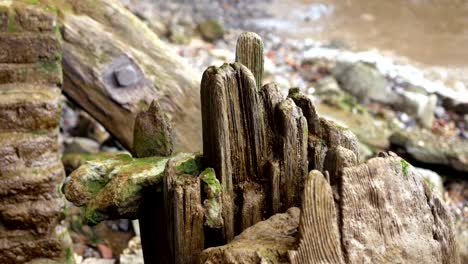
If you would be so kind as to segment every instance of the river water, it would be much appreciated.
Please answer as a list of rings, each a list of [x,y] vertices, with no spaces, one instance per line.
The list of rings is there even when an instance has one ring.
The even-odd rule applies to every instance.
[[[468,63],[468,1],[464,0],[352,0],[312,0],[288,1],[274,0],[269,7],[273,16],[272,18],[257,22],[262,23],[273,23],[278,25],[277,30],[283,34],[296,38],[309,37],[322,40],[335,40],[360,49],[369,49],[376,48],[384,51],[388,51],[426,65],[446,67],[466,67]]]

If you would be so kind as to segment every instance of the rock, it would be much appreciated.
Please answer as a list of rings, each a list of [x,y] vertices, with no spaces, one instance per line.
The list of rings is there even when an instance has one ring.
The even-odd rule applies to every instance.
[[[210,42],[214,42],[215,41],[223,38],[224,34],[224,29],[220,22],[215,20],[208,20],[203,22],[202,22],[198,25],[198,29],[203,39]]]
[[[113,253],[112,255],[112,250],[107,246],[103,244],[98,244],[97,247],[99,251],[102,258],[107,259],[112,259]]]
[[[66,139],[64,143],[65,147],[64,154],[75,153],[90,154],[94,154],[99,152],[100,147],[99,143],[91,139],[87,138],[68,138],[70,139]]]
[[[141,244],[141,240],[139,236],[136,236],[129,241],[128,248],[124,249],[123,253],[120,256],[120,264],[144,264],[143,256],[143,252]]]
[[[463,115],[467,115],[468,113],[468,103],[459,103],[454,106],[454,110],[458,113],[462,114]]]
[[[359,141],[358,145],[359,151],[359,156],[360,158],[359,163],[365,162],[366,161],[370,158],[374,156],[374,152],[368,146],[364,144]]]
[[[440,199],[444,199],[444,189],[443,180],[441,176],[435,172],[433,171],[421,168],[414,168],[416,172],[416,173],[420,174],[420,175],[427,184],[430,187],[434,194],[437,194]]]
[[[115,262],[116,261],[112,259],[108,259],[90,258],[86,258],[79,264],[114,264]]]
[[[275,64],[270,58],[266,57],[264,59],[264,74],[266,77],[273,76],[277,71],[276,65]]]
[[[388,84],[384,76],[376,69],[367,64],[360,62],[354,64],[342,63],[338,62],[336,67],[333,70],[333,74],[340,84],[342,88],[354,96],[357,97],[360,102],[366,102],[371,100],[386,104],[393,104],[397,99],[396,94],[389,90]]]
[[[412,129],[414,130],[395,132],[390,138],[391,143],[402,148],[413,158],[424,163],[450,166],[456,170],[464,172],[468,172],[468,141],[456,137],[452,138],[446,138],[434,134],[426,130]]]
[[[61,127],[63,128],[64,132],[69,134],[74,137],[88,138],[92,139],[101,144],[110,138],[109,134],[104,127],[88,114],[83,111],[73,112],[69,107],[65,107],[67,112],[62,118],[64,123]]]
[[[258,223],[246,229],[238,236],[233,239],[229,244],[219,247],[209,248],[203,251],[201,255],[201,263],[287,263],[288,251],[296,248],[296,237],[299,221],[300,210],[294,207],[287,210],[286,213],[277,214],[264,221]]]
[[[334,76],[338,81],[342,88],[357,98],[361,102],[373,101],[394,107],[416,117],[421,125],[427,128],[431,128],[434,117],[434,113],[437,103],[437,97],[434,95],[427,96],[426,92],[416,87],[410,87],[406,90],[398,93],[390,90],[389,84],[385,78],[378,70],[367,64],[360,62],[352,64],[348,63],[337,62],[337,66],[333,69]]]
[[[223,61],[223,63],[227,62],[232,61],[235,59],[235,54],[232,52],[228,50],[222,49],[212,49],[210,50],[209,51],[210,55],[211,55]]]
[[[317,111],[325,118],[332,120],[341,126],[349,129],[357,136],[362,143],[374,149],[383,150],[388,149],[390,145],[389,138],[392,134],[393,126],[388,120],[374,116],[366,111],[354,113],[342,108],[332,107],[326,104],[321,104],[317,106]]]
[[[177,44],[188,44],[190,41],[191,36],[191,32],[188,31],[188,28],[178,24],[171,24],[168,29],[168,37],[171,42]]]
[[[434,114],[437,104],[437,99],[436,95],[432,95],[428,96],[425,94],[403,91],[400,95],[401,100],[394,105],[408,114],[415,116],[421,125],[426,128],[430,129],[434,120]]]
[[[132,220],[131,223],[132,221],[132,226],[136,236],[140,236],[140,229],[139,222],[136,220]]]
[[[343,94],[343,92],[339,86],[338,83],[334,77],[330,76],[319,79],[314,86],[316,90],[316,94],[319,96],[338,96]]]

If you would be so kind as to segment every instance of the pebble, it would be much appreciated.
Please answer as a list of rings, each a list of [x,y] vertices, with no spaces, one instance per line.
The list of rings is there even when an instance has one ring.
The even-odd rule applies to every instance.
[[[102,258],[107,259],[112,259],[113,254],[111,249],[106,245],[102,244],[99,244],[97,247],[99,251]]]
[[[444,108],[440,106],[437,106],[434,111],[435,116],[438,118],[444,118],[446,116],[446,112]]]

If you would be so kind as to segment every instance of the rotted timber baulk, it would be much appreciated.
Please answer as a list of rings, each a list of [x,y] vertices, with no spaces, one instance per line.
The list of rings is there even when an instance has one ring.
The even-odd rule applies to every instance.
[[[414,169],[404,160],[392,153],[383,153],[363,164],[358,164],[359,156],[356,138],[349,130],[319,116],[311,100],[297,89],[291,89],[285,97],[274,83],[261,86],[263,63],[263,45],[259,36],[253,33],[244,33],[239,38],[235,63],[208,68],[203,75],[200,90],[203,134],[203,154],[173,154],[170,124],[156,103],[137,117],[134,144],[142,143],[135,159],[126,154],[84,157],[65,186],[65,194],[70,201],[85,207],[87,222],[96,223],[105,219],[126,217],[140,220],[145,263],[433,263],[460,263],[450,216],[442,202]]]

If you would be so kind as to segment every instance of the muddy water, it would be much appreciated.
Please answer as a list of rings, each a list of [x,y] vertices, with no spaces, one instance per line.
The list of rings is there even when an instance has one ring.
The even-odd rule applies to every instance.
[[[468,0],[462,0],[319,0],[296,0],[292,1],[274,0],[269,8],[274,17],[270,19],[258,20],[258,23],[274,25],[279,33],[296,38],[310,37],[314,39],[329,40],[335,40],[359,49],[376,49],[393,52],[398,55],[407,57],[415,61],[431,66],[454,67],[461,67],[465,68],[468,64]]]

